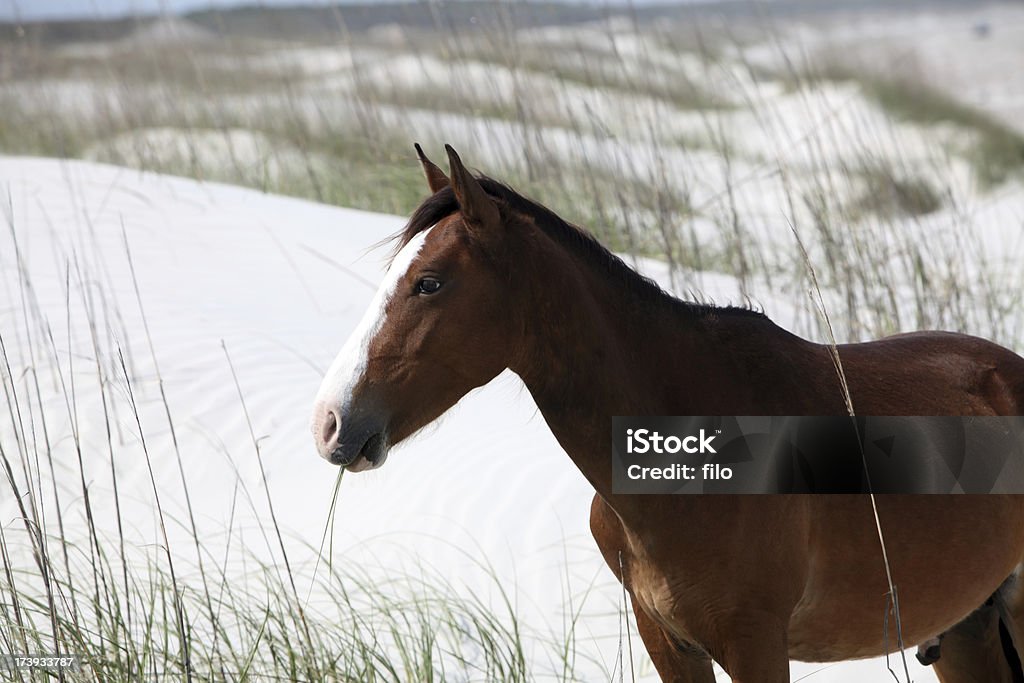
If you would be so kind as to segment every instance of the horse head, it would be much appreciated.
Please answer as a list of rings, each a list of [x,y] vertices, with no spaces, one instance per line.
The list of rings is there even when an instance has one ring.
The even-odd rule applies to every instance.
[[[425,157],[418,144],[416,148],[433,194],[418,208],[398,238],[398,249],[371,304],[330,367],[319,389],[312,418],[312,432],[321,457],[356,472],[381,466],[391,448],[441,416],[471,390],[489,382],[507,367],[511,350],[513,310],[510,293],[516,284],[504,264],[503,218],[500,202],[486,192],[478,179],[466,169],[455,150],[447,145],[451,178]]]

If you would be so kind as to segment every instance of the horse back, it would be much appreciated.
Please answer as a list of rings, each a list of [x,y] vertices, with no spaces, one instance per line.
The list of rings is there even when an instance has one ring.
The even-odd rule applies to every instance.
[[[919,332],[898,335],[871,342],[840,345],[838,350],[855,409],[859,414],[870,415],[1024,415],[1024,358],[998,344],[973,336],[947,332]]]

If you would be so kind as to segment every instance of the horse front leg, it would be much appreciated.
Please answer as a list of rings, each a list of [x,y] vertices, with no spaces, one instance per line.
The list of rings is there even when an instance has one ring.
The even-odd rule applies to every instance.
[[[662,680],[668,683],[715,683],[712,660],[709,655],[697,648],[680,644],[646,613],[634,597],[632,604],[638,631],[650,658]],[[601,497],[594,495],[590,519],[592,533],[606,563],[619,580],[623,581],[622,570],[629,558],[624,558],[622,554],[627,547],[624,530],[617,516]],[[632,591],[627,584],[626,588],[632,597]]]
[[[788,618],[769,612],[761,613],[750,611],[744,611],[729,615],[721,615],[717,621],[714,635],[709,634],[705,641],[712,657],[726,670],[733,683],[789,683]]]
[[[668,683],[715,683],[712,659],[709,655],[698,648],[678,643],[663,629],[633,600],[632,604],[638,630],[648,653],[662,681]]]

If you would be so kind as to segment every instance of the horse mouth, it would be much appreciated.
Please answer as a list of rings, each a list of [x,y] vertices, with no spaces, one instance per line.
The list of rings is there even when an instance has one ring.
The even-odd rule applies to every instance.
[[[381,466],[387,458],[387,451],[386,442],[383,433],[375,433],[369,437],[351,461],[347,463],[337,462],[348,471],[358,472],[373,469]]]

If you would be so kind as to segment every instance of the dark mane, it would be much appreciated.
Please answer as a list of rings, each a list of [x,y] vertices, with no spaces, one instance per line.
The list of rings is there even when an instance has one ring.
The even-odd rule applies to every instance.
[[[690,315],[707,316],[726,314],[737,314],[764,317],[764,313],[748,308],[730,306],[726,307],[683,301],[663,290],[655,281],[641,275],[605,247],[590,233],[565,221],[549,209],[521,195],[507,185],[485,176],[477,176],[479,183],[488,194],[511,211],[531,219],[540,230],[569,251],[619,283],[642,302],[669,306]],[[399,249],[420,233],[459,210],[459,204],[450,186],[442,189],[426,200],[418,207],[403,230],[396,237]]]

